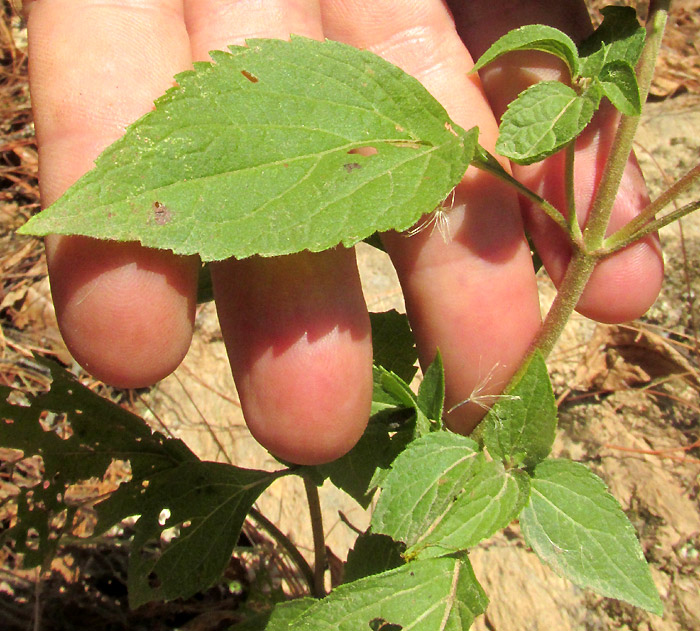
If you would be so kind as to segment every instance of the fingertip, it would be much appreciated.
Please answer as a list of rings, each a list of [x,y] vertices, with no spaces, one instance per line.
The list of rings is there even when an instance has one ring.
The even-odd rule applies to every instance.
[[[663,282],[664,270],[663,259],[657,237],[649,237],[630,246],[598,264],[577,306],[577,312],[597,321],[612,324],[630,321],[640,317],[649,310],[657,298]]]
[[[95,377],[115,387],[134,388],[151,385],[171,373],[179,364],[187,352],[192,337],[198,264],[194,257],[176,257],[171,252],[145,249],[137,244],[100,241],[79,237],[54,237],[46,240],[52,291],[59,327],[68,348],[76,361]]]
[[[282,459],[299,464],[318,464],[334,460],[351,449],[363,433],[369,417],[372,391],[372,352],[370,327],[353,252],[340,248],[319,253],[306,252],[268,259],[256,257],[239,261],[230,260],[211,266],[218,314],[245,419],[252,434],[263,446]]]

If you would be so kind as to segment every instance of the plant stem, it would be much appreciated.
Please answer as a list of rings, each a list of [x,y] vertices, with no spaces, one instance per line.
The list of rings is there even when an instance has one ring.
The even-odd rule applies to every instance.
[[[599,253],[601,257],[605,257],[652,233],[657,231],[667,225],[674,222],[695,211],[700,209],[700,200],[696,200],[662,217],[651,222],[636,232],[628,239],[623,240],[610,246],[607,246],[608,241],[604,241],[604,249]]]
[[[315,577],[312,569],[299,550],[289,538],[283,533],[268,519],[254,507],[250,509],[249,514],[273,539],[283,547],[295,563],[302,574],[309,588],[310,593],[315,593]]]
[[[540,196],[526,187],[507,172],[493,156],[479,145],[472,161],[471,165],[484,171],[488,172],[514,187],[520,194],[527,198],[535,204],[561,228],[566,234],[570,234],[569,227],[567,221],[559,211],[548,202]]]
[[[602,247],[612,210],[627,161],[632,149],[632,145],[640,117],[622,115],[604,171],[589,216],[589,220],[584,231],[584,240],[588,251],[596,251]],[[646,41],[637,70],[637,75],[640,89],[641,103],[645,102],[648,94],[666,22],[670,0],[651,0],[649,10]]]
[[[561,334],[575,308],[594,269],[597,259],[591,255],[581,251],[576,251],[572,256],[554,301],[537,336],[532,344],[531,351],[528,355],[528,360],[534,350],[539,350],[545,358],[549,355]]]
[[[653,220],[655,215],[691,186],[700,176],[700,164],[698,164],[652,202],[636,217],[604,241],[603,246],[606,250],[612,252],[623,248],[639,239],[640,230]],[[672,213],[657,221],[662,221],[675,213]],[[651,231],[645,231],[646,235]]]
[[[579,224],[576,210],[575,193],[574,168],[576,144],[575,140],[567,144],[565,156],[565,177],[566,191],[568,231],[571,236],[574,240],[582,241],[582,232]]]
[[[314,587],[313,594],[318,598],[322,598],[326,595],[325,584],[326,551],[320,500],[317,486],[304,476],[304,484],[310,512],[314,549],[314,569],[313,573],[314,577]]]

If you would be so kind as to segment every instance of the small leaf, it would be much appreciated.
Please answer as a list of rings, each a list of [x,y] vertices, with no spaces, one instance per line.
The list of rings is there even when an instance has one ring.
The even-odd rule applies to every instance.
[[[645,41],[645,30],[638,22],[635,9],[631,7],[617,6],[607,6],[600,9],[605,19],[591,36],[582,42],[579,47],[579,52],[581,59],[581,76],[593,78],[598,77],[603,67],[612,61],[622,61],[634,68],[639,60]]]
[[[571,88],[557,81],[545,81],[533,85],[521,93],[508,107],[502,118],[496,149],[500,154],[509,158],[519,164],[530,164],[541,160],[555,153],[578,136],[590,121],[600,101],[595,90],[580,96]]]
[[[385,534],[408,545],[408,556],[421,555],[426,548],[429,556],[467,549],[506,525],[517,516],[528,497],[527,476],[505,471],[501,463],[487,461],[475,442],[468,438],[445,432],[434,432],[416,440],[399,455],[383,482],[383,488],[372,516],[371,532]]]
[[[481,423],[481,430],[484,443],[492,457],[519,466],[533,467],[546,458],[549,454],[554,441],[557,424],[557,407],[545,361],[540,353],[536,353],[530,361],[523,376],[498,399]]]
[[[632,116],[640,116],[642,108],[640,92],[634,68],[625,61],[616,60],[605,64],[598,77],[605,95],[621,114]]]
[[[438,350],[435,358],[426,371],[423,379],[419,387],[417,399],[417,405],[422,412],[431,422],[433,429],[442,429],[442,418],[445,395],[445,381],[444,370],[441,356]]]
[[[344,567],[344,582],[347,583],[402,566],[405,562],[402,556],[406,546],[384,535],[369,533],[362,533],[356,540],[353,548],[348,553],[347,561]]]
[[[459,631],[469,628],[477,616],[485,611],[488,601],[466,557],[455,558],[445,557],[409,563],[393,570],[345,584],[332,591],[330,595],[316,603],[289,627],[295,631],[371,631],[374,620],[400,629],[441,630]]]
[[[476,545],[507,526],[517,517],[529,498],[529,475],[516,469],[506,471],[500,462],[485,462],[473,477],[465,483],[463,491],[455,496],[452,504],[427,527],[425,531],[407,551],[405,556],[423,558],[443,555],[447,553],[466,550]]]
[[[199,254],[204,261],[259,255],[272,256],[307,250],[320,251],[341,243],[348,247],[377,231],[406,229],[442,202],[463,176],[473,153],[478,130],[465,131],[450,120],[444,109],[417,80],[372,53],[336,42],[294,37],[290,40],[248,40],[248,47],[232,46],[230,52],[212,51],[213,63],[195,63],[195,70],[176,75],[177,85],[156,101],[156,109],[139,120],[98,158],[96,166],[49,208],[32,219],[20,232],[38,235],[73,234],[124,241],[140,241],[143,245],[171,250],[178,254]]]
[[[394,373],[406,383],[410,383],[417,371],[416,363],[418,358],[415,344],[415,340],[406,316],[394,310],[380,313],[370,313],[370,319],[372,331],[373,357],[374,364]]]
[[[626,601],[658,615],[662,614],[662,605],[634,529],[616,500],[607,492],[604,482],[581,464],[563,460],[547,460],[536,467],[531,483],[530,503],[521,513],[520,522],[525,539],[542,561],[560,575],[585,588],[589,588],[602,595]]]
[[[169,600],[188,597],[211,586],[221,575],[230,559],[244,521],[252,505],[269,484],[279,476],[269,472],[241,469],[230,465],[211,462],[186,463],[177,468],[152,477],[142,493],[141,504],[141,516],[134,526],[135,533],[129,560],[129,602],[132,609],[152,600]],[[160,539],[163,530],[178,527],[178,534],[158,557],[144,554],[145,550]],[[161,519],[165,509],[168,515],[166,520]]]
[[[569,70],[571,77],[574,78],[578,76],[579,61],[577,47],[568,35],[553,27],[542,25],[527,25],[510,31],[495,42],[479,59],[471,71],[477,71],[500,56],[509,52],[527,50],[537,50],[553,54],[563,60]]]

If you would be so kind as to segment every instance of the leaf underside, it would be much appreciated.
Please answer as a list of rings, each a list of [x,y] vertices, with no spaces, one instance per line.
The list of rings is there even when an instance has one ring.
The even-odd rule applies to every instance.
[[[521,513],[520,522],[525,539],[541,559],[559,574],[580,586],[591,589],[602,595],[623,600],[661,616],[662,605],[634,529],[616,500],[607,492],[604,482],[582,464],[563,460],[547,460],[536,467],[531,483],[530,502]]]
[[[273,256],[305,250],[320,251],[341,243],[349,247],[377,231],[407,228],[442,202],[463,176],[476,144],[477,129],[466,132],[450,120],[442,107],[417,80],[372,53],[335,42],[294,37],[290,40],[249,40],[246,47],[230,47],[231,52],[212,51],[213,63],[196,62],[195,70],[176,75],[177,85],[156,101],[156,109],[129,127],[125,136],[109,147],[97,160],[96,167],[77,182],[62,198],[23,227],[20,232],[41,235],[52,233],[73,234],[123,241],[139,241],[146,246],[171,250],[178,254],[199,254],[204,261],[254,255]]]

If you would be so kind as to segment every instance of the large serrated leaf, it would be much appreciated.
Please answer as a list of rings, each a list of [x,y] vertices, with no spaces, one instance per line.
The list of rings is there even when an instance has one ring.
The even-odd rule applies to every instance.
[[[577,77],[579,64],[577,47],[570,37],[558,29],[544,25],[538,24],[534,25],[526,25],[509,32],[497,40],[477,61],[472,71],[477,71],[500,56],[509,52],[527,50],[538,50],[556,55],[566,63],[572,78]]]
[[[541,160],[557,152],[578,136],[590,121],[600,102],[600,88],[593,85],[587,94],[579,95],[571,88],[557,81],[546,81],[532,85],[511,102],[502,118],[499,137],[496,146],[497,152],[519,164],[530,164]]]
[[[131,472],[131,480],[123,483],[112,496],[96,505],[99,520],[94,534],[100,534],[126,516],[138,513],[138,491],[149,478],[162,472],[172,470],[184,463],[197,462],[197,458],[180,440],[170,439],[152,431],[143,420],[119,406],[99,396],[81,384],[69,373],[55,363],[40,361],[50,370],[52,382],[49,391],[30,398],[28,406],[9,403],[11,389],[0,385],[0,446],[23,451],[23,461],[39,455],[43,462],[43,477],[35,486],[24,488],[13,501],[17,504],[18,519],[15,524],[1,533],[0,540],[13,539],[16,551],[24,553],[24,565],[29,566],[45,563],[55,551],[61,539],[53,526],[56,517],[66,510],[64,531],[69,531],[76,506],[67,496],[69,486],[102,478],[113,460],[126,462]],[[27,538],[30,531],[37,533],[37,538],[27,547]],[[129,498],[127,488],[137,489]]]
[[[468,549],[510,523],[517,515],[527,499],[529,490],[527,477],[519,472],[507,472],[500,462],[487,462],[474,441],[468,438],[445,432],[435,432],[413,442],[396,460],[389,474],[383,482],[383,489],[372,517],[371,530],[407,543],[407,557],[432,556]]]
[[[350,246],[377,231],[404,230],[443,201],[465,173],[476,143],[477,129],[467,132],[451,122],[443,108],[418,81],[374,54],[339,43],[295,37],[290,40],[250,40],[247,47],[231,47],[231,52],[211,52],[214,63],[197,63],[194,70],[176,76],[178,85],[156,101],[156,109],[132,125],[124,136],[99,157],[95,168],[78,181],[62,198],[23,227],[20,232],[38,235],[57,233],[130,241],[183,254],[199,254],[204,261],[254,255],[272,256],[307,250],[318,251],[340,244]]]
[[[393,570],[340,586],[327,597],[313,605],[289,627],[295,631],[355,631],[386,628],[428,631],[461,631],[469,629],[475,618],[485,611],[488,601],[466,557],[447,557],[409,563]]]
[[[537,466],[532,477],[530,501],[521,514],[520,523],[525,539],[541,559],[559,574],[582,587],[589,588],[602,595],[619,599],[661,615],[662,605],[633,527],[617,502],[607,491],[603,481],[581,464],[563,460],[547,460]]]
[[[517,382],[498,399],[481,423],[480,430],[485,445],[492,457],[519,466],[533,467],[546,458],[549,454],[554,441],[557,424],[557,407],[546,365],[541,353],[536,353],[529,362],[525,371]]]
[[[134,527],[135,533],[129,561],[129,601],[132,608],[153,600],[185,598],[211,586],[221,575],[237,542],[245,518],[252,505],[269,484],[278,476],[268,472],[243,469],[225,464],[210,462],[186,463],[177,468],[152,477],[143,492],[141,515]],[[178,532],[158,558],[144,554],[146,548],[159,540],[163,532],[176,527]]]

